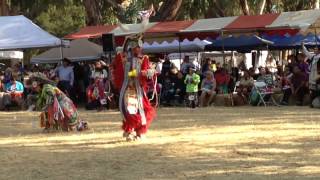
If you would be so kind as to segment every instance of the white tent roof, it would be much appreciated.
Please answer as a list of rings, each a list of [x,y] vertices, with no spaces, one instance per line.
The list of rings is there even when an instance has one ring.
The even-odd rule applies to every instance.
[[[31,59],[31,63],[55,63],[60,62],[62,58],[64,57],[70,59],[70,60],[75,62],[76,61],[95,60],[99,59],[101,56],[103,51],[101,46],[91,42],[86,39],[79,39],[70,42],[70,47],[66,47],[62,48],[63,52],[63,57],[61,55],[61,48],[53,48],[39,55],[34,57]]]
[[[302,29],[306,29],[307,28],[318,20],[320,16],[320,11],[318,10],[305,10],[301,11],[289,12],[284,12],[280,14],[278,18],[271,24],[265,27],[270,28],[277,28],[290,27],[294,27]]]
[[[166,41],[160,44],[156,42],[152,43],[151,45],[147,43],[144,43],[143,49],[144,53],[165,53],[179,52],[179,41],[177,40],[172,41],[174,42],[169,43]],[[196,39],[192,41],[186,40],[188,39],[182,40],[184,41],[180,43],[180,48],[181,52],[192,52],[203,51],[206,45],[211,44],[211,42],[205,40],[201,40],[197,38]]]
[[[140,23],[141,24],[121,24],[122,28],[119,26],[110,32],[111,33],[112,33],[116,36],[122,36],[132,34],[136,34],[141,32],[143,28],[145,29],[149,29],[150,28],[156,24],[158,23],[148,23],[145,27]]]
[[[192,32],[196,31],[198,32],[215,31],[213,30],[219,31],[232,22],[238,17],[234,16],[233,17],[211,18],[213,19],[200,19],[196,21],[189,27],[183,30],[180,31],[182,32]]]
[[[32,21],[21,15],[22,16],[4,16],[0,17],[0,50],[21,49],[33,48],[50,47],[55,47],[61,45],[61,40],[45,31],[35,24]]]

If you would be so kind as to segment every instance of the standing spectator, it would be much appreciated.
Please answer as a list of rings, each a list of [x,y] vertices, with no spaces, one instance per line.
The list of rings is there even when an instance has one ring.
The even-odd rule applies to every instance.
[[[319,86],[320,80],[320,60],[319,62],[320,57],[320,53],[318,49],[316,49],[315,54],[311,54],[306,48],[303,43],[302,45],[303,53],[306,55],[310,62],[310,66],[309,83],[309,88],[311,91],[310,98],[312,103],[313,102],[313,101],[316,97],[320,96],[320,84]],[[313,106],[311,103],[311,107],[313,107]]]
[[[181,70],[180,68],[181,72],[185,75],[188,74],[188,71],[191,66],[192,68],[192,64],[190,62],[189,56],[185,56],[182,64],[181,65]]]
[[[74,74],[73,67],[69,65],[71,64],[70,59],[64,58],[62,62],[63,62],[62,66],[59,66],[56,70],[57,75],[59,82],[58,80],[58,85],[57,85],[59,89],[65,93],[66,95],[70,97],[72,88],[74,83]]]
[[[209,106],[213,99],[216,94],[216,81],[212,72],[211,71],[207,71],[205,74],[205,80],[204,78],[201,85],[201,89],[200,104],[201,107],[208,106]]]
[[[164,75],[167,73],[169,73],[171,68],[172,68],[173,64],[168,57],[166,57],[164,62],[162,63],[162,67],[161,74]]]
[[[192,67],[189,68],[189,72],[186,76],[184,82],[186,84],[186,88],[187,96],[193,95],[194,97],[194,105],[193,103],[192,108],[196,108],[195,107],[198,102],[198,86],[200,82],[200,77],[199,75],[195,73],[196,69]]]
[[[86,63],[85,62],[83,69],[84,73],[83,77],[84,75],[84,85],[85,89],[89,86],[90,82],[91,73],[91,69],[90,64]]]
[[[295,66],[293,69],[293,76],[292,74],[290,85],[291,83],[291,90],[287,91],[285,91],[282,104],[288,104],[289,97],[292,95],[296,96],[297,99],[296,104],[297,105],[301,106],[303,104],[303,100],[304,96],[308,93],[307,84],[308,80],[307,79],[307,75],[303,72],[301,70],[298,66]]]
[[[204,75],[205,77],[205,75],[207,71],[211,71],[212,69],[212,60],[210,58],[206,58],[205,62],[202,67],[201,69],[203,77]]]
[[[86,92],[84,84],[84,70],[83,65],[78,63],[74,63],[73,70],[74,68],[74,83],[73,90],[76,102],[77,103],[84,102],[85,100],[85,96]]]
[[[309,74],[309,66],[305,60],[306,58],[304,54],[299,53],[297,56],[297,65],[300,69],[301,71],[307,75]]]

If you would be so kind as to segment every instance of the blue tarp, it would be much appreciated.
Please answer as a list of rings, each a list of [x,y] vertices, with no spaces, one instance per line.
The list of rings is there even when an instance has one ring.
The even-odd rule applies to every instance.
[[[310,33],[307,35],[303,35],[299,34],[292,36],[283,36],[277,35],[269,36],[265,35],[261,37],[244,35],[237,37],[232,36],[223,38],[220,37],[212,41],[212,44],[205,46],[205,50],[209,51],[213,51],[230,50],[241,52],[250,52],[251,50],[272,49],[276,50],[277,49],[281,50],[282,49],[293,49],[300,48],[303,41],[307,47],[310,47],[320,45],[320,37]]]
[[[236,37],[232,36],[223,38],[220,37],[215,40],[212,41],[212,44],[206,46],[205,49],[205,50],[212,51],[220,51],[224,49],[225,50],[247,51],[249,51],[253,49],[264,49],[269,43],[260,38],[256,36],[251,36],[241,35],[243,36]]]
[[[310,47],[320,45],[320,41],[319,36],[314,36],[316,35],[309,33],[311,34],[306,35],[302,35],[300,34],[292,36],[282,36],[278,35],[270,36],[264,36],[263,38],[267,39],[274,42],[275,43],[268,48],[272,49],[294,49],[299,48],[301,47],[301,43],[304,42],[307,47],[309,46]]]

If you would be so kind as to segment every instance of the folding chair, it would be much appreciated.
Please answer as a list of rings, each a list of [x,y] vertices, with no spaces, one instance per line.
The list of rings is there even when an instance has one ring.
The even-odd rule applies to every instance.
[[[262,81],[256,81],[255,80],[253,88],[257,93],[259,97],[259,101],[257,105],[258,107],[261,103],[262,104],[266,107],[268,103],[269,104],[277,106],[280,106],[275,100],[273,96],[274,92],[272,92],[271,88],[268,88],[266,83]],[[270,98],[266,103],[265,98],[266,97],[268,97],[266,96],[270,96]]]
[[[237,93],[237,89],[240,85],[240,81],[237,81],[235,84],[234,90],[233,93],[235,96]]]

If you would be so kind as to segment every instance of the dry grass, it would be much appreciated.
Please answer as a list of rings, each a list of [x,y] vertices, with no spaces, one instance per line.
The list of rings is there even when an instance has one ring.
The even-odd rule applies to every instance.
[[[82,116],[90,122],[91,130],[80,133],[66,133],[42,134],[38,126],[37,113],[31,113],[21,112],[0,114],[0,179],[64,179],[188,179],[255,179],[320,179],[320,122],[320,110],[303,107],[275,107],[265,108],[261,107],[221,108],[216,107],[192,110],[180,108],[164,109],[159,109],[158,118],[154,122],[148,136],[148,141],[127,143],[121,137],[119,114],[115,112],[95,112],[81,111]]]

